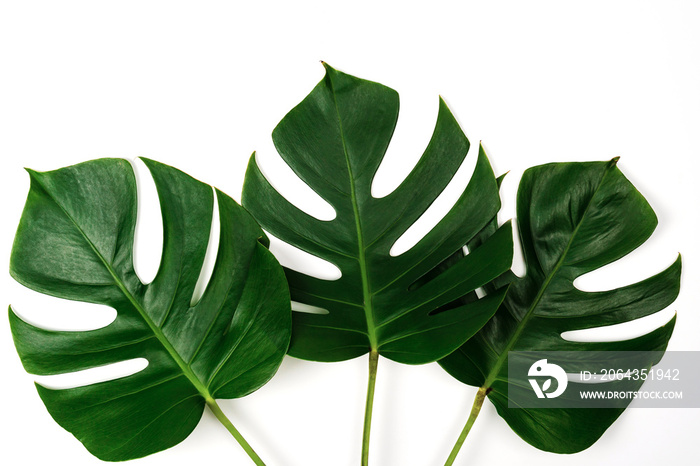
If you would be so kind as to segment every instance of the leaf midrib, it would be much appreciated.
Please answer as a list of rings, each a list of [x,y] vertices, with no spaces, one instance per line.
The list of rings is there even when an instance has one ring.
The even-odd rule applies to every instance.
[[[56,199],[38,177],[34,177],[53,202],[58,206],[75,227],[93,251],[103,264],[112,277],[116,285],[138,312],[164,348],[202,397],[208,402],[214,400],[206,387],[201,382],[164,335],[162,331],[153,321],[142,306],[128,290],[113,268],[106,260],[73,217],[69,213]]]
[[[505,348],[488,374],[482,387],[489,388],[496,379],[503,365],[507,359],[509,351],[513,348],[522,333],[527,326],[528,321],[532,318],[534,312],[548,287],[561,268],[571,246],[581,226],[584,222],[590,208],[593,200],[602,186],[604,180],[612,168],[616,166],[612,161],[605,169],[605,171],[588,203],[580,220],[573,232],[565,248],[557,262],[540,287],[536,296],[525,315],[520,322],[516,330],[509,340]]]
[[[344,156],[348,172],[350,187],[350,195],[356,229],[358,240],[358,260],[360,268],[360,276],[362,284],[363,296],[363,306],[365,313],[367,328],[367,332],[371,351],[377,351],[378,347],[372,303],[372,295],[368,277],[363,233],[361,225],[353,174],[350,162],[346,144],[342,122],[333,84],[332,79],[329,78],[329,82],[340,133]]]

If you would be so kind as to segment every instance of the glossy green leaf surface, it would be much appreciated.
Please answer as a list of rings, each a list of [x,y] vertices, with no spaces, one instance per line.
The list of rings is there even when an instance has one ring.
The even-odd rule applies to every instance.
[[[397,362],[417,364],[433,361],[452,352],[472,335],[494,314],[503,295],[495,294],[487,298],[445,307],[508,270],[513,256],[510,224],[505,225],[480,246],[428,281],[420,279],[463,246],[495,216],[500,206],[497,184],[484,151],[480,149],[473,176],[453,208],[424,238],[403,254],[391,257],[390,250],[399,237],[424,213],[450,181],[467,154],[469,142],[442,99],[433,136],[414,169],[395,191],[379,199],[371,195],[371,185],[392,137],[399,111],[398,93],[388,87],[341,73],[326,64],[326,75],[313,91],[285,116],[273,132],[273,140],[281,157],[304,182],[335,209],[336,217],[328,222],[312,217],[287,201],[264,177],[254,157],[250,160],[243,192],[243,204],[266,230],[288,243],[336,265],[343,275],[338,280],[323,280],[286,268],[292,300],[325,309],[327,314],[293,312],[293,331],[289,354],[308,360],[331,361],[347,360],[374,351]]]
[[[646,241],[656,227],[657,219],[649,204],[620,171],[615,160],[609,162],[577,163],[554,163],[531,168],[523,175],[517,195],[517,221],[526,264],[526,276],[513,280],[503,303],[493,318],[477,334],[458,350],[439,362],[447,371],[463,383],[484,388],[498,412],[518,435],[537,448],[558,453],[573,453],[591,446],[625,409],[591,409],[569,408],[532,409],[508,408],[507,357],[509,351],[664,351],[672,332],[675,320],[643,336],[629,340],[604,342],[576,342],[562,339],[561,332],[618,324],[652,314],[670,305],[679,293],[681,264],[680,257],[666,270],[641,282],[608,291],[584,292],[573,286],[576,278],[621,258]],[[651,354],[646,364],[651,365],[657,362]],[[582,355],[580,362],[582,371],[587,361]],[[486,237],[496,228],[492,224]]]
[[[37,384],[37,390],[53,418],[84,444],[91,453],[103,460],[116,461],[141,457],[173,446],[188,436],[198,423],[205,405],[217,398],[242,397],[263,385],[276,371],[288,347],[291,329],[290,302],[283,271],[266,247],[267,238],[249,214],[228,196],[217,190],[221,237],[213,273],[201,299],[191,306],[193,292],[201,270],[209,239],[215,198],[211,187],[169,166],[145,159],[158,191],[163,220],[164,242],[161,265],[152,283],[143,285],[133,268],[133,248],[137,209],[136,181],[130,162],[120,159],[101,159],[41,174],[30,170],[31,187],[12,250],[10,270],[13,277],[25,286],[56,297],[111,306],[118,312],[115,321],[100,329],[88,331],[50,331],[28,324],[10,310],[9,316],[16,348],[28,373],[48,375],[72,372],[136,358],[148,360],[146,369],[126,377],[70,389],[50,389]]]

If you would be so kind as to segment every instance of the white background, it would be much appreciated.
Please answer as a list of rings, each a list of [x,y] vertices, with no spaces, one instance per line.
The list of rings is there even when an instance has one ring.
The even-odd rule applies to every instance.
[[[176,167],[238,198],[248,157],[257,149],[265,171],[283,192],[312,211],[321,208],[281,168],[269,136],[275,124],[323,78],[322,59],[340,70],[390,86],[400,92],[402,115],[376,190],[385,193],[406,174],[427,143],[437,114],[438,93],[447,101],[475,147],[482,140],[497,174],[507,172],[501,221],[513,216],[516,184],[524,168],[546,162],[620,159],[619,167],[647,198],[659,216],[659,227],[650,241],[628,258],[581,281],[582,289],[607,289],[642,279],[667,267],[681,251],[684,261],[681,295],[671,309],[625,332],[628,337],[649,330],[678,312],[678,322],[669,349],[699,351],[700,251],[698,239],[700,88],[700,3],[691,1],[479,2],[292,1],[254,2],[62,2],[2,1],[0,8],[0,150],[2,202],[0,261],[6,271],[12,240],[29,184],[23,166],[44,171],[99,157],[149,157]],[[358,465],[366,380],[365,357],[343,363],[321,364],[287,358],[274,380],[246,399],[220,402],[224,410],[270,466]],[[450,378],[437,365],[403,366],[380,360],[371,447],[371,465],[442,465],[465,421],[476,390]],[[487,402],[456,463],[461,464],[694,464],[700,427],[700,409],[629,409],[598,442],[584,453],[565,457],[538,451],[517,437]],[[0,320],[2,463],[11,464],[100,465],[74,438],[51,420],[14,351],[6,318]],[[252,464],[214,416],[206,413],[199,426],[181,445],[133,463],[137,465]],[[2,300],[26,318],[58,329],[97,326],[104,315],[22,290],[4,271],[0,279]],[[143,277],[156,268],[159,235],[156,202],[146,195],[139,229],[138,266]],[[456,177],[456,193],[470,178],[468,161]],[[282,251],[286,264],[295,259]]]

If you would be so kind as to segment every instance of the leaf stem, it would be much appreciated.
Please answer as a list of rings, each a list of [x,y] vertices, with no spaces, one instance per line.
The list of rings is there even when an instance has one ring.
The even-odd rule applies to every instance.
[[[444,466],[451,466],[454,462],[464,442],[480,411],[485,399],[488,390],[484,387],[480,387],[477,393],[468,419],[460,435],[447,460]]]
[[[223,412],[214,398],[207,398],[206,403],[220,422],[224,425],[245,451],[252,460],[257,466],[265,466],[265,464],[262,460],[233,425]]]
[[[369,358],[369,374],[364,423],[362,450],[362,455],[361,466],[368,466],[369,450],[370,434],[373,404],[379,353],[374,349],[370,351]]]

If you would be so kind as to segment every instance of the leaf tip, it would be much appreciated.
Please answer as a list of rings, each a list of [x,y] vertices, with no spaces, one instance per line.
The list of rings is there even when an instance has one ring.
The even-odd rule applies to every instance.
[[[30,178],[35,178],[40,172],[37,171],[27,167],[24,167],[24,170],[29,174]]]
[[[152,159],[146,157],[140,156],[136,157],[139,159],[150,169],[155,166],[159,163]]]
[[[680,275],[682,268],[682,255],[679,251],[674,262],[671,266],[672,267],[676,267],[678,271],[678,279],[680,279]]]
[[[246,173],[254,166],[258,167],[257,157],[257,153],[255,150],[251,155],[248,161],[248,167],[246,171]]]
[[[353,79],[357,79],[342,72],[329,65],[326,61],[321,61],[322,65],[323,65],[326,72],[324,78],[329,86],[334,87],[334,83],[343,79],[349,78]]]
[[[609,167],[613,167],[616,166],[620,158],[621,157],[617,156],[613,158],[612,158],[609,163]]]
[[[677,312],[674,311],[674,313],[672,317],[664,324],[655,331],[658,331],[662,329],[669,329],[672,331],[675,327],[675,326],[677,319]],[[669,337],[670,339],[670,334]],[[668,339],[667,342],[668,344]]]

